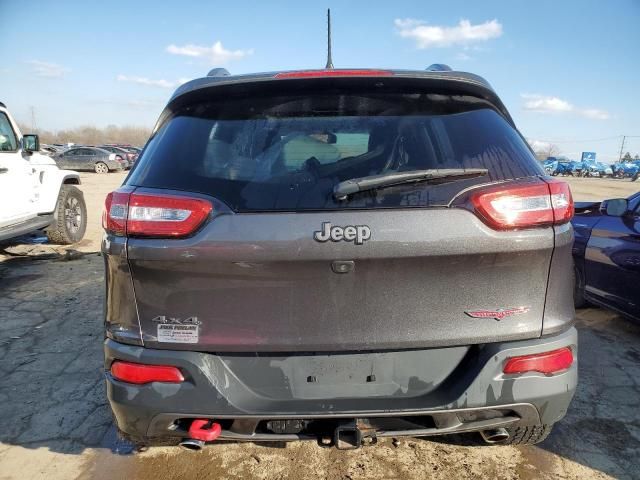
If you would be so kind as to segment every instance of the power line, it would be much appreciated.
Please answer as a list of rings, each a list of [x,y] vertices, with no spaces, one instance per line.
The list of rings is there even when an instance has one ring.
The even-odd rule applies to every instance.
[[[616,140],[620,139],[623,135],[619,135],[615,136],[607,137],[595,139],[571,140],[552,140],[536,139],[536,140],[548,143],[580,143],[593,142],[611,140]],[[626,136],[627,138],[631,138],[636,136]]]

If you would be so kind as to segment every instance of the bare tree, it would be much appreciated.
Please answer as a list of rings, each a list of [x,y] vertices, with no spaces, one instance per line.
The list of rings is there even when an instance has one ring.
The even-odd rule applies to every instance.
[[[119,127],[114,125],[110,125],[104,128],[99,128],[92,126],[83,126],[70,129],[53,132],[37,128],[34,130],[23,124],[19,124],[19,128],[24,132],[34,133],[39,135],[41,143],[50,144],[60,143],[61,144],[72,143],[88,145],[97,145],[109,143],[128,144],[136,146],[141,146],[145,144],[151,132],[150,128],[135,126],[127,126]]]
[[[554,157],[558,155],[561,151],[557,145],[552,143],[548,143],[537,150],[535,154],[543,156],[543,160],[549,157]]]
[[[554,157],[558,155],[561,151],[559,147],[556,144],[540,141],[533,139],[526,139],[535,153],[538,160],[542,161],[549,157]]]

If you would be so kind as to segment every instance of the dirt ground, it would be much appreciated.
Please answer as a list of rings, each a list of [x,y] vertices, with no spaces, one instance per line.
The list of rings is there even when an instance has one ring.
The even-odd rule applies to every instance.
[[[569,412],[545,442],[535,447],[499,447],[482,445],[475,435],[426,439],[383,440],[376,446],[348,452],[321,448],[310,442],[262,445],[233,443],[216,443],[199,453],[174,448],[151,448],[148,452],[132,454],[130,445],[117,440],[106,401],[102,376],[102,305],[104,288],[102,258],[96,253],[52,257],[65,250],[28,242],[8,247],[0,259],[0,474],[0,479],[128,479],[227,478],[300,479],[309,478],[354,479],[482,478],[525,479],[640,478],[640,327],[605,310],[587,309],[578,312],[580,383]],[[90,220],[86,240],[77,249],[87,253],[99,250],[101,209],[105,194],[122,183],[123,174],[98,175],[88,174],[82,176]],[[569,179],[577,201],[627,196],[640,188],[627,180]]]

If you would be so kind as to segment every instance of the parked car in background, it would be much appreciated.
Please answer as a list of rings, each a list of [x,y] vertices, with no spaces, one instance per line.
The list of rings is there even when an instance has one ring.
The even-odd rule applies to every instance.
[[[556,160],[550,164],[545,170],[548,173],[553,176],[573,176],[573,165],[571,161],[567,159],[562,159],[560,160]]]
[[[137,147],[129,146],[129,147],[124,148],[132,154],[134,155],[133,163],[134,162],[139,158],[140,152],[141,154],[142,149]]]
[[[50,156],[55,155],[64,151],[64,148],[55,146],[54,145],[44,144],[40,144],[40,148],[39,152],[42,154]]]
[[[548,157],[547,159],[543,161],[542,166],[545,171],[549,174],[552,174],[556,169],[558,162],[556,158],[554,157]]]
[[[576,215],[572,222],[574,227],[575,239],[573,250],[576,277],[574,299],[577,307],[583,306],[588,302],[614,310],[629,317],[640,320],[640,192],[626,199],[612,199],[601,202],[576,202]]]
[[[620,163],[616,163],[612,165],[613,176],[617,178],[632,178],[633,181],[637,180],[640,169],[640,162],[624,162]]]
[[[105,148],[108,147],[112,148],[116,148],[125,153],[126,157],[129,162],[131,167],[134,164],[138,157],[140,150],[127,144],[105,144],[101,147]]]
[[[604,178],[613,176],[613,171],[612,167],[601,162],[591,161],[589,162],[584,162],[582,167],[581,176],[586,177],[597,177]]]
[[[569,162],[570,174],[572,176],[581,176],[584,166],[582,161],[572,160]]]
[[[115,154],[117,158],[124,160],[123,164],[126,164],[125,169],[128,169],[132,167],[134,163],[137,156],[128,151],[123,148],[110,145],[101,145],[96,148],[99,148]]]
[[[567,183],[546,176],[499,97],[482,77],[439,66],[420,71],[362,70],[313,70],[235,76],[210,76],[181,85],[171,98],[138,164],[121,188],[107,195],[103,219],[106,284],[104,367],[108,397],[120,432],[143,445],[169,437],[196,451],[215,438],[258,442],[312,439],[344,449],[375,443],[378,436],[420,436],[479,431],[487,443],[530,444],[542,441],[565,414],[577,386],[577,334],[574,321],[571,245],[573,202]]]
[[[117,160],[116,154],[110,152],[99,148],[82,146],[83,147],[73,147],[53,157],[60,167],[86,171],[92,171],[102,174],[112,171],[119,171],[125,169],[128,164],[125,159]]]

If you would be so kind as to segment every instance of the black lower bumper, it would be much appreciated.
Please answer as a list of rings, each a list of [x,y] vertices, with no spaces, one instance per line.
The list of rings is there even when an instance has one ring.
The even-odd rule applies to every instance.
[[[338,429],[356,430],[373,437],[430,436],[477,431],[513,426],[517,424],[537,425],[541,423],[537,410],[532,404],[515,404],[492,408],[481,408],[433,411],[399,412],[391,412],[386,416],[360,417],[327,414],[319,417],[302,417],[294,415],[290,417],[244,417],[224,418],[224,415],[196,415],[189,417],[179,414],[160,414],[154,417],[147,432],[149,439],[158,436],[188,437],[188,426],[191,419],[199,418],[210,419],[224,425],[220,439],[236,441],[282,441],[315,440],[319,438],[333,435]],[[283,423],[290,422],[295,425],[294,430],[302,429],[294,432],[276,431],[269,428],[274,421]]]
[[[222,438],[231,440],[270,441],[312,439],[333,432],[341,425],[361,422],[378,437],[404,435],[423,436],[482,430],[510,426],[551,424],[563,417],[575,391],[577,380],[577,361],[566,371],[550,376],[534,373],[513,376],[502,374],[502,366],[508,357],[549,351],[568,346],[572,348],[577,360],[577,331],[572,328],[556,336],[532,340],[485,345],[471,350],[448,377],[429,384],[425,378],[404,382],[416,388],[390,388],[389,383],[401,379],[406,371],[416,371],[415,362],[425,361],[420,351],[378,352],[371,364],[373,382],[342,389],[340,384],[318,385],[316,390],[309,389],[309,378],[302,374],[312,365],[318,370],[318,362],[331,362],[332,355],[297,355],[293,358],[251,354],[218,355],[206,353],[150,349],[118,343],[111,340],[105,341],[105,371],[109,401],[119,427],[125,433],[138,437],[185,437],[191,421],[196,418],[213,419],[222,425]],[[113,360],[178,366],[185,376],[185,382],[178,384],[154,383],[143,385],[132,385],[115,380],[108,371]],[[353,356],[354,369],[361,368],[369,353],[334,355]],[[271,390],[265,387],[265,380],[277,384]],[[339,365],[349,365],[348,359],[342,358]],[[312,380],[321,384],[323,377]]]

